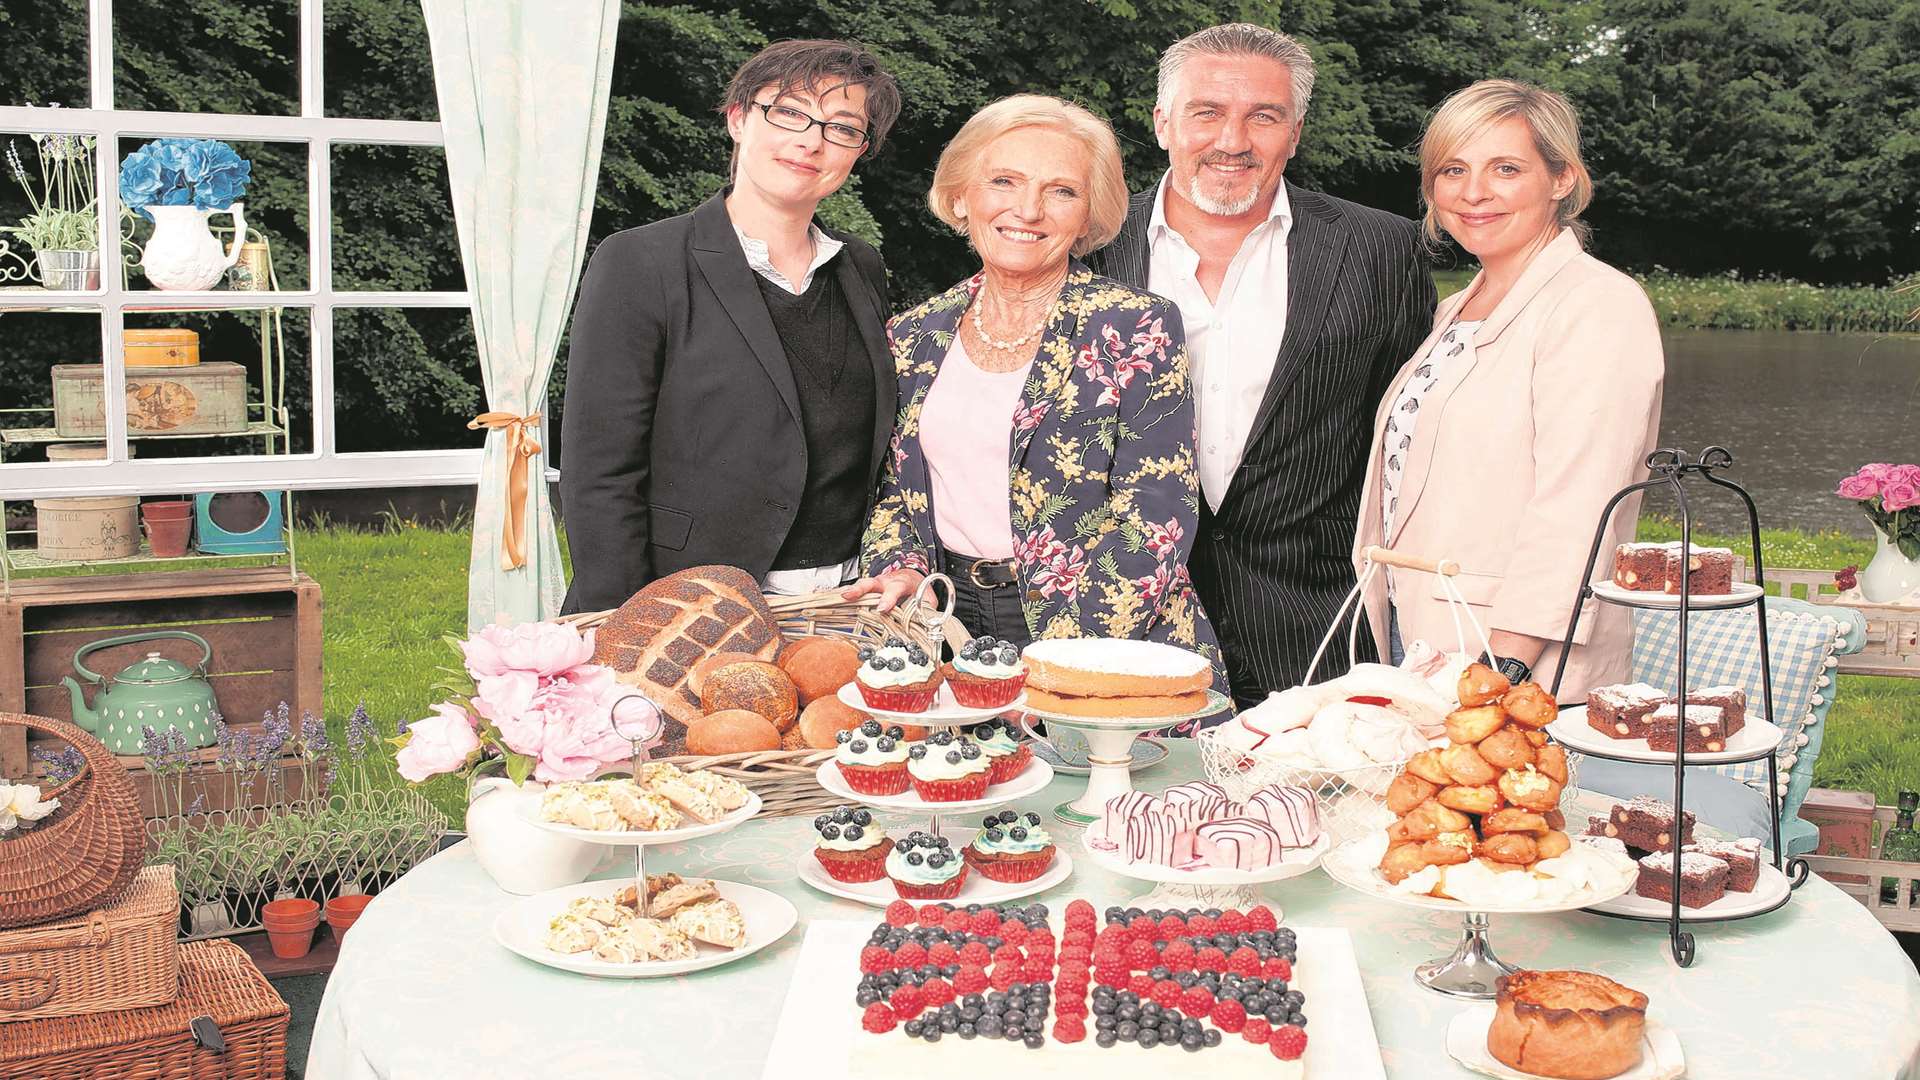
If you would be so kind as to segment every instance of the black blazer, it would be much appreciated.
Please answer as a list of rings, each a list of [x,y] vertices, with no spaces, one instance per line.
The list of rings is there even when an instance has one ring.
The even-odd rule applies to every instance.
[[[758,578],[767,572],[796,518],[808,470],[795,378],[720,193],[690,213],[610,235],[595,250],[582,282],[571,334],[564,402],[561,489],[574,575],[564,606],[567,613],[617,607],[650,581],[689,566],[716,563],[737,566]],[[871,359],[874,399],[868,488],[877,491],[897,395],[885,338],[885,270],[877,251],[856,238],[827,230],[847,246],[820,271],[836,273]]]
[[[1190,562],[1191,574],[1220,639],[1235,700],[1244,707],[1298,683],[1354,579],[1351,552],[1376,407],[1398,370],[1429,333],[1437,296],[1415,222],[1286,183],[1293,220],[1289,236],[1286,333],[1242,458],[1217,513],[1202,497],[1199,533]],[[1133,196],[1122,232],[1098,257],[1101,273],[1146,289],[1149,267],[1147,230],[1158,186]],[[1322,661],[1316,681],[1345,671],[1347,656],[1344,633]],[[1360,659],[1374,659],[1371,638],[1362,628]]]

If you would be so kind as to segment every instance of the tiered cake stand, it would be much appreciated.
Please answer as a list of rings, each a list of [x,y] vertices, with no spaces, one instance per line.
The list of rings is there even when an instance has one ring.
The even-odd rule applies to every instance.
[[[1098,822],[1108,801],[1131,790],[1132,748],[1138,735],[1190,720],[1211,716],[1229,707],[1231,701],[1218,691],[1208,690],[1205,707],[1185,714],[1150,717],[1091,717],[1026,709],[1021,721],[1022,730],[1031,738],[1043,743],[1047,741],[1032,729],[1029,718],[1043,719],[1050,728],[1073,728],[1087,740],[1089,772],[1087,788],[1079,797],[1056,806],[1055,817],[1073,826],[1086,827]]]
[[[1120,842],[1107,838],[1098,819],[1083,833],[1082,848],[1096,864],[1116,874],[1156,884],[1150,892],[1133,900],[1128,906],[1182,910],[1194,908],[1246,909],[1256,906],[1270,907],[1277,920],[1284,921],[1281,907],[1261,895],[1259,887],[1306,874],[1318,866],[1332,845],[1331,836],[1324,833],[1313,846],[1287,850],[1281,861],[1263,869],[1247,871],[1217,868],[1184,869],[1128,860]]]

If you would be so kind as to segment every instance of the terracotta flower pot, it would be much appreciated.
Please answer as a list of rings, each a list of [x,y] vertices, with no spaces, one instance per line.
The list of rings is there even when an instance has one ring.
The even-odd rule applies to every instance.
[[[296,959],[310,952],[313,934],[320,917],[320,906],[315,900],[290,898],[272,901],[263,908],[261,918],[269,935],[270,945],[275,956],[284,959]]]
[[[146,519],[144,526],[153,556],[159,558],[171,558],[185,556],[193,522],[186,518],[170,519]]]
[[[348,930],[357,920],[373,897],[366,894],[356,894],[335,897],[327,902],[325,909],[326,920],[333,929],[336,939],[343,940]]]
[[[145,502],[141,504],[140,511],[143,519],[150,521],[160,520],[187,519],[192,516],[194,503],[190,500],[167,500]]]

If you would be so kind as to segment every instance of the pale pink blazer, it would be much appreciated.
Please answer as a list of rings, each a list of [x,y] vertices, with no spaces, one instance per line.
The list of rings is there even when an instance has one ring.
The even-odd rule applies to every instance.
[[[1402,386],[1482,281],[1439,304],[1432,333],[1398,375],[1378,407],[1354,550],[1356,571],[1369,545],[1462,565],[1455,583],[1488,633],[1500,629],[1553,641],[1534,668],[1541,684],[1549,687],[1600,513],[1617,489],[1646,478],[1645,458],[1657,441],[1665,360],[1654,311],[1638,282],[1584,253],[1572,230],[1563,230],[1535,259],[1474,335],[1474,363],[1453,368],[1423,402],[1405,466],[1392,536],[1382,539],[1380,502],[1384,425]],[[1588,688],[1627,680],[1632,633],[1628,610],[1587,601],[1557,699],[1583,703]],[[1451,651],[1459,641],[1438,581],[1425,573],[1396,571],[1395,598],[1403,644],[1422,639]],[[1593,578],[1609,578],[1613,547],[1634,538],[1640,500],[1636,494],[1615,509]],[[1388,601],[1384,567],[1362,597],[1380,654],[1387,657]]]

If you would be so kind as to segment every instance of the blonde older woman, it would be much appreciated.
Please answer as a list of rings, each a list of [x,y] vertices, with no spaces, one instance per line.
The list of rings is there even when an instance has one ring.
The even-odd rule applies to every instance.
[[[1536,669],[1550,681],[1599,514],[1614,491],[1644,475],[1643,460],[1657,439],[1664,361],[1655,315],[1639,284],[1584,252],[1587,227],[1578,218],[1592,198],[1592,181],[1580,158],[1578,117],[1563,96],[1525,83],[1487,79],[1452,95],[1433,115],[1421,144],[1422,191],[1430,240],[1443,230],[1482,265],[1470,287],[1440,303],[1432,332],[1402,370],[1379,406],[1355,546],[1356,567],[1370,544],[1417,556],[1453,559],[1464,569],[1454,581],[1489,634],[1493,652],[1516,683]],[[1457,641],[1441,587],[1428,575],[1391,572],[1375,579],[1364,600],[1381,654],[1394,656],[1415,639],[1451,650]],[[1625,680],[1632,630],[1622,608],[1584,610],[1558,697],[1582,701],[1588,687]],[[1638,496],[1619,505],[1608,528],[1609,544],[1633,538]]]
[[[849,597],[877,591],[888,608],[937,567],[957,582],[957,616],[970,631],[1019,644],[1041,637],[1102,636],[1166,641],[1204,652],[1219,666],[1217,642],[1186,576],[1198,508],[1188,361],[1178,308],[1160,297],[1091,273],[1079,258],[1112,240],[1125,217],[1128,196],[1116,137],[1108,123],[1079,106],[1051,97],[1021,94],[991,104],[966,122],[939,159],[928,201],[934,215],[966,235],[983,263],[981,271],[893,320],[887,330],[899,382],[899,417],[878,503],[862,544],[868,577],[845,591]]]

